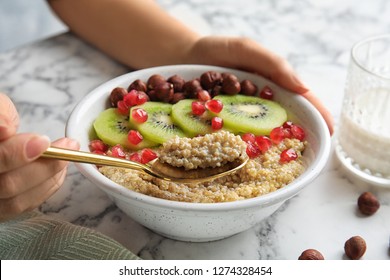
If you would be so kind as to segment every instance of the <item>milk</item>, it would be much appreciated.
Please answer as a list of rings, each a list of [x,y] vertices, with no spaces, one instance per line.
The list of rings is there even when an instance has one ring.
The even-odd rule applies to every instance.
[[[352,99],[348,100],[348,104],[344,104],[344,108],[340,118],[339,141],[343,151],[351,158],[353,162],[359,165],[360,169],[368,169],[370,173],[378,176],[390,178],[390,89],[380,88],[376,88],[361,94]]]

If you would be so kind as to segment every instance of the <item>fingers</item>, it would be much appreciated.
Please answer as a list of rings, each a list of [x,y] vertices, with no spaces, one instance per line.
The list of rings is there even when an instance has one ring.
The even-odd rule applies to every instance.
[[[4,94],[0,93],[0,141],[8,138],[15,134],[17,130],[19,123],[19,116],[15,107],[11,100]]]
[[[14,160],[20,165],[15,164],[12,160],[7,159],[7,164],[5,168],[2,161],[0,161],[0,167],[7,171],[0,172],[0,221],[17,215],[27,210],[34,208],[39,205],[55,192],[63,182],[66,172],[67,162],[51,159],[45,159],[41,158],[31,161],[29,158],[24,162],[25,156],[17,155]],[[52,143],[52,146],[61,147],[71,149],[78,149],[80,145],[75,141],[67,138],[63,138]],[[22,141],[32,135],[17,135],[11,138],[11,140],[15,138],[18,143],[22,143],[23,148],[27,142]],[[34,152],[41,150],[42,146],[35,143]],[[33,135],[31,139],[40,138],[36,135]],[[13,154],[7,154],[8,156]]]
[[[39,185],[32,188],[16,196],[11,197],[3,199],[0,199],[0,222],[13,218],[17,216],[26,211],[31,210],[39,206],[58,190],[61,185],[62,184],[66,174],[66,167],[59,172]]]
[[[18,134],[5,140],[0,143],[0,174],[20,167],[25,165],[34,160],[38,157],[49,147],[50,143],[50,139],[46,136],[42,136],[34,134],[28,134]]]

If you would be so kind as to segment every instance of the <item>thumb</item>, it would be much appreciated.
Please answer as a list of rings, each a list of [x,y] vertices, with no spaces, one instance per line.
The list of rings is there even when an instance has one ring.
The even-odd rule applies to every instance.
[[[4,140],[9,138],[15,134],[19,125],[19,116],[15,107],[13,103],[10,99],[9,97],[4,94],[0,93],[0,141]]]

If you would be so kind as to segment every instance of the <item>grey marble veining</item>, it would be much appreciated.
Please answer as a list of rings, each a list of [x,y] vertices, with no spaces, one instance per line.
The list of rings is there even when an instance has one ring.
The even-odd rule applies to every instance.
[[[354,235],[363,235],[369,247],[363,259],[389,259],[388,246],[390,231],[390,190],[372,187],[345,174],[333,154],[325,169],[315,181],[297,196],[291,199],[269,218],[251,229],[226,239],[209,243],[188,243],[171,240],[160,236],[141,226],[122,213],[107,196],[86,179],[72,166],[63,187],[48,201],[40,207],[41,211],[73,223],[95,229],[112,237],[141,257],[147,259],[296,259],[306,248],[315,248],[321,251],[327,259],[344,259],[343,248],[345,240]],[[203,0],[199,1],[159,0],[160,4],[174,16],[203,34],[216,34],[249,36],[287,59],[310,88],[314,91],[330,110],[337,122],[341,105],[350,47],[357,41],[365,37],[390,31],[390,3],[385,0],[362,1],[344,0],[305,0],[287,1],[259,0],[237,1]],[[21,115],[21,131],[34,131],[45,134],[55,139],[63,136],[66,120],[76,103],[91,90],[106,81],[130,70],[68,33],[0,54],[0,91],[7,92],[15,102]],[[381,208],[374,216],[367,218],[360,216],[356,211],[356,200],[361,191],[372,190],[381,198]]]

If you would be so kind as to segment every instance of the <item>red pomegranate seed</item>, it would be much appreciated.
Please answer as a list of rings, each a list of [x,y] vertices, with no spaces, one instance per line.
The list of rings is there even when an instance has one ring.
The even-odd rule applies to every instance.
[[[288,121],[284,122],[282,126],[283,126],[283,128],[291,129],[291,128],[293,124],[293,122],[291,121]]]
[[[111,152],[113,157],[124,158],[126,157],[125,153],[121,145],[118,144],[116,145],[111,148]]]
[[[208,110],[214,113],[218,113],[222,111],[223,107],[223,105],[222,101],[216,99],[212,99],[212,100],[207,101],[205,105]]]
[[[282,152],[280,155],[280,163],[287,163],[298,158],[298,156],[295,150],[291,148],[283,151]]]
[[[148,101],[149,101],[149,97],[145,92],[139,91],[138,90],[138,94],[135,101],[135,105],[141,105]]]
[[[141,163],[145,164],[157,158],[158,157],[156,153],[150,149],[146,148],[147,149],[143,149],[141,153]]]
[[[197,92],[197,98],[201,101],[205,102],[211,99],[211,97],[208,91],[204,90],[201,90]]]
[[[290,128],[292,136],[292,137],[297,139],[301,141],[303,141],[305,138],[305,132],[302,127],[293,124],[292,126],[291,124],[291,130]]]
[[[211,126],[213,130],[218,130],[222,128],[223,126],[223,119],[219,117],[213,117],[211,121]]]
[[[277,127],[272,130],[270,134],[270,137],[272,141],[274,144],[278,144],[284,140],[286,138],[291,138],[292,136],[290,129],[283,128],[282,125],[281,127]]]
[[[128,134],[128,140],[131,144],[136,145],[140,143],[143,139],[143,137],[140,132],[139,132],[135,130],[130,130]]]
[[[255,143],[255,135],[252,133],[246,133],[242,135],[241,136],[242,140],[246,142],[247,143]]]
[[[129,157],[130,160],[133,161],[141,163],[141,157],[139,153],[132,153]]]
[[[204,103],[199,101],[193,101],[192,104],[192,112],[194,115],[198,115],[198,116],[203,114],[204,113],[206,109]]]
[[[106,152],[108,150],[108,146],[105,144],[99,139],[94,139],[96,140],[92,140],[89,144],[89,147],[92,152],[97,151]]]
[[[136,108],[132,110],[131,114],[131,118],[138,123],[142,123],[146,122],[148,118],[148,114],[147,113],[144,109],[140,108]]]
[[[263,154],[267,152],[272,146],[272,142],[271,139],[265,136],[256,136],[255,139],[258,146],[260,150]]]
[[[123,100],[117,102],[117,109],[120,114],[124,115],[128,115],[129,113],[129,108]]]
[[[265,86],[260,93],[260,97],[264,99],[272,100],[274,95],[274,94],[271,88],[267,86]]]
[[[249,158],[252,159],[253,159],[257,157],[261,154],[261,152],[258,146],[254,143],[247,143],[247,145],[246,152]]]
[[[136,102],[138,95],[138,91],[136,90],[131,90],[129,93],[124,96],[123,100],[129,108],[130,107],[137,105],[137,102]]]

